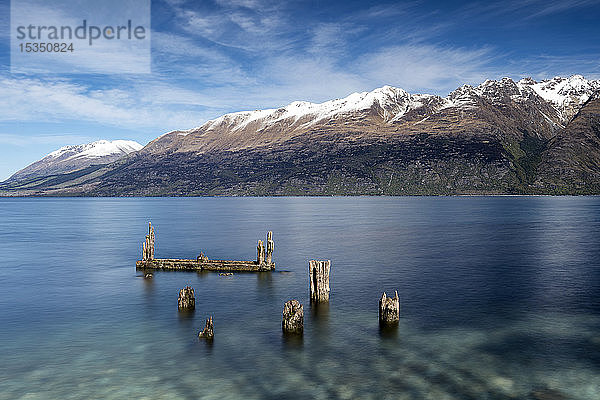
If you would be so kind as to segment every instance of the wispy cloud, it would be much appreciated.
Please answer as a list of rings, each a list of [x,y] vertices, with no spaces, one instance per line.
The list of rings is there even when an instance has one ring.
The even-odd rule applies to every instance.
[[[282,11],[284,3],[276,2],[254,1],[247,0],[239,1],[216,2],[221,6],[216,9],[208,9],[204,8],[200,10],[190,7],[190,3],[172,3],[173,10],[180,25],[185,32],[193,37],[204,39],[224,47],[239,49],[244,51],[281,50],[289,47],[293,40],[288,34],[293,30],[287,22],[287,17]]]
[[[493,58],[491,49],[485,48],[468,49],[419,44],[408,44],[381,49],[371,54],[364,55],[358,64],[358,71],[360,75],[368,78],[371,83],[382,81],[413,91],[425,88],[435,92],[441,90],[448,91],[464,83],[477,83],[495,74],[491,65]]]
[[[309,31],[311,37],[307,42],[307,52],[314,56],[326,58],[331,58],[345,56],[348,52],[348,42],[351,38],[356,37],[366,30],[365,28],[359,25],[347,22],[331,22],[319,24]]]
[[[528,76],[537,80],[541,80],[557,76],[569,76],[575,73],[584,74],[587,79],[600,79],[600,56],[596,54],[580,53],[566,55],[546,54],[536,55],[524,60],[515,61],[511,61],[507,64],[506,69],[512,71],[514,76]],[[578,66],[574,71],[573,65]]]
[[[35,78],[5,78],[0,79],[5,99],[0,104],[0,122],[15,121],[49,122],[64,121],[86,121],[113,126],[136,128],[151,127],[155,129],[167,129],[182,125],[193,125],[198,119],[198,113],[191,110],[177,110],[177,104],[185,103],[197,105],[202,103],[203,98],[195,92],[167,85],[161,87],[156,85],[151,89],[144,85],[104,90],[91,88],[83,84],[78,84],[65,80],[59,80]],[[162,92],[162,96],[155,95]],[[171,102],[165,102],[166,98]]]
[[[48,145],[46,144],[54,145],[61,148],[65,143],[70,144],[78,144],[87,143],[93,141],[95,137],[76,134],[64,134],[60,135],[52,134],[42,134],[28,135],[9,133],[0,133],[0,144],[21,147],[29,147],[33,145]]]
[[[25,52],[13,50],[11,61],[11,72],[16,73],[36,74],[55,73],[126,73],[150,73],[151,60],[150,43],[151,31],[146,30],[144,34],[145,40],[96,40],[91,46],[91,38],[88,46],[88,39],[77,39],[77,32],[73,37],[64,39],[64,43],[69,42],[74,50],[63,53],[58,52]],[[44,0],[23,0],[11,4],[11,22],[14,31],[18,25],[25,26],[57,27],[68,26],[74,29],[82,26],[84,20],[91,26],[112,26],[125,18],[121,13],[127,8],[119,6],[124,3],[119,0],[104,0],[102,11],[91,12],[86,8],[95,3],[91,0],[82,1],[79,7],[75,7],[71,0],[55,0],[50,4]],[[141,24],[150,27],[149,4],[145,13],[143,9],[132,11],[126,18],[133,18]],[[13,32],[12,40],[16,38],[16,31]],[[90,37],[92,33],[86,32],[86,37]],[[42,35],[41,40],[49,40]]]
[[[501,2],[473,2],[465,4],[455,15],[461,19],[476,18],[492,19],[500,15],[511,15],[512,23],[517,24],[533,19],[568,11],[573,11],[600,4],[600,0],[510,0]]]
[[[531,1],[531,9],[532,13],[527,18],[534,18],[563,12],[577,9],[594,5],[600,4],[600,1],[596,0],[556,0],[552,1]]]
[[[173,81],[173,78],[182,78],[189,82],[201,82],[206,86],[214,87],[221,85],[244,85],[255,82],[252,77],[244,70],[242,65],[223,51],[212,47],[198,45],[190,38],[179,34],[160,32],[154,32],[153,37],[154,62],[153,69],[154,74],[152,82],[161,81]]]

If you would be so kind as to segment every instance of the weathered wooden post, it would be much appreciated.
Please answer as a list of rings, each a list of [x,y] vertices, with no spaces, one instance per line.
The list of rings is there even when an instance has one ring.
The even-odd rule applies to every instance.
[[[398,294],[396,290],[394,299],[387,297],[385,291],[379,301],[379,321],[381,325],[394,325],[398,324],[399,320],[399,312],[400,310]]]
[[[153,260],[154,260],[155,256],[155,238],[154,227],[151,226],[151,222],[149,222],[149,229],[150,249],[150,259]]]
[[[155,242],[155,238],[154,229],[149,221],[149,232],[147,236],[146,234],[145,241],[142,247],[142,260],[146,261],[147,260],[153,260],[154,258]]]
[[[214,338],[213,323],[213,319],[211,315],[206,321],[206,323],[205,327],[198,335],[199,338],[202,339],[212,340]]]
[[[178,302],[178,308],[180,311],[189,310],[195,310],[195,295],[194,290],[191,286],[187,286],[179,291]]]
[[[282,328],[285,333],[303,334],[303,306],[297,300],[293,299],[285,303],[282,315]]]
[[[272,231],[267,232],[266,251],[266,264],[271,266],[272,262],[272,254],[274,250],[274,242],[272,239]]]
[[[331,264],[330,260],[323,261],[309,260],[310,295],[311,301],[318,302],[325,302],[329,301],[330,285],[329,287],[330,264]]]
[[[257,253],[257,264],[260,265],[264,264],[265,260],[265,251],[264,246],[262,240],[258,240]]]
[[[197,262],[200,263],[204,263],[209,261],[209,258],[201,251],[199,256],[197,258]]]

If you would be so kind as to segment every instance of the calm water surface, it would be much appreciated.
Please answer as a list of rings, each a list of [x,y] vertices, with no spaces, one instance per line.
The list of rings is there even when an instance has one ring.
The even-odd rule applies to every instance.
[[[530,399],[542,394],[572,399],[600,400],[600,197],[523,197],[359,198],[171,198],[149,199],[0,199],[0,399],[123,399],[136,398],[159,399],[351,399]],[[149,219],[157,229],[156,257],[196,257],[201,250],[214,259],[254,259],[257,241],[269,230],[274,231],[276,272],[222,277],[215,273],[159,272],[149,281],[134,271]],[[330,306],[317,308],[308,303],[308,259],[332,259]],[[396,332],[379,332],[376,306],[383,291],[398,290],[401,300],[401,322]],[[305,306],[305,334],[301,341],[281,337],[281,313],[284,302],[295,297]],[[177,313],[177,292],[187,284],[196,289],[196,312],[188,316]],[[196,339],[208,315],[214,315],[215,339],[212,345]]]

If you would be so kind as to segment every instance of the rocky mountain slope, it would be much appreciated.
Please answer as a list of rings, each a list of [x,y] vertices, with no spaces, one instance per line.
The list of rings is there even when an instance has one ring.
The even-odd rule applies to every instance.
[[[552,193],[589,193],[595,190],[586,181],[597,175],[598,165],[592,162],[599,143],[592,141],[586,146],[575,145],[580,135],[589,136],[594,128],[593,108],[600,83],[575,75],[538,82],[528,78],[516,82],[508,78],[486,81],[477,86],[462,86],[445,97],[423,94],[411,94],[401,89],[388,86],[323,103],[294,102],[282,108],[227,114],[191,130],[170,132],[154,140],[138,152],[102,168],[89,168],[46,179],[23,180],[16,184],[0,185],[2,194],[83,195],[202,195],[373,194]],[[560,151],[568,147],[574,156],[590,161],[569,165],[575,172],[569,175],[554,167],[557,160],[567,158]],[[579,184],[572,184],[575,176],[579,177]]]
[[[591,97],[576,115],[568,126],[549,141],[547,148],[542,155],[537,171],[536,186],[541,187],[548,187],[557,192],[567,193],[580,192],[600,193],[600,94]]]
[[[7,181],[20,181],[25,179],[67,173],[75,171],[95,165],[108,164],[115,161],[128,154],[140,150],[143,146],[134,141],[122,140],[106,141],[108,140],[101,140],[86,144],[64,146],[22,169],[11,176]]]

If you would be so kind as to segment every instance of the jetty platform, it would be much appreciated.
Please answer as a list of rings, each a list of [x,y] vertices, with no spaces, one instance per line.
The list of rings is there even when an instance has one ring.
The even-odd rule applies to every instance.
[[[136,262],[136,269],[141,270],[169,270],[192,271],[209,271],[232,272],[251,272],[270,271],[275,269],[275,264],[272,260],[272,256],[274,248],[274,244],[271,231],[267,232],[266,249],[261,239],[258,241],[257,252],[257,259],[249,261],[225,260],[211,260],[202,253],[195,259],[167,259],[155,258],[155,237],[154,228],[149,222],[149,229],[142,247],[142,259]]]

